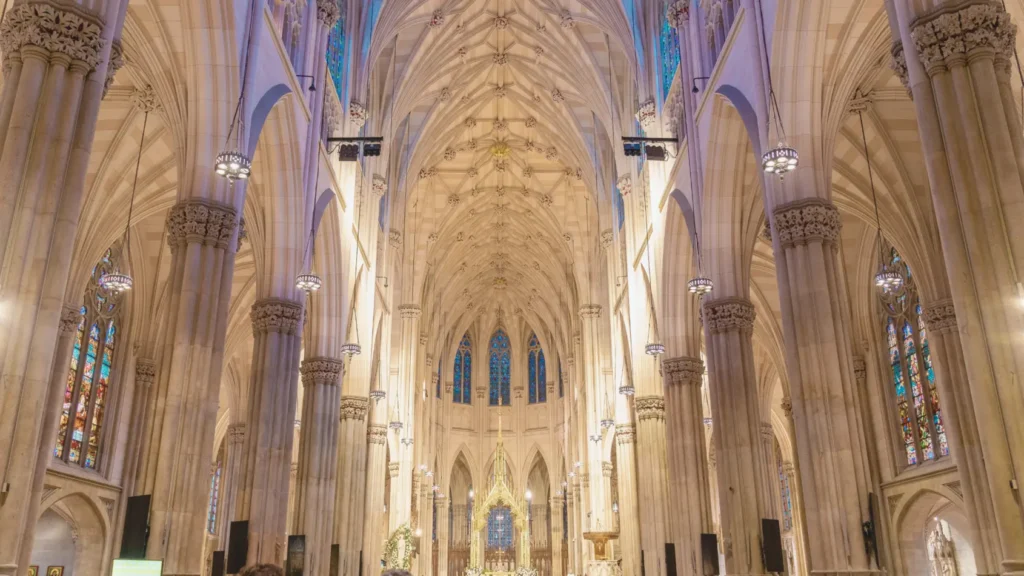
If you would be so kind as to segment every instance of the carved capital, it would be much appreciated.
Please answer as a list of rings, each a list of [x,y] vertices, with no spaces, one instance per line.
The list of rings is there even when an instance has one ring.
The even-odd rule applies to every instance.
[[[904,49],[902,42],[898,40],[893,42],[890,52],[891,57],[890,62],[890,67],[899,79],[909,95],[912,97],[912,93],[910,85],[909,72]]]
[[[410,304],[405,304],[398,307],[398,310],[402,319],[419,319],[422,313],[420,305]]]
[[[368,113],[365,107],[357,101],[353,100],[350,102],[349,115],[350,119],[357,129],[361,129],[365,124],[368,117]]]
[[[774,231],[779,237],[781,245],[785,248],[817,242],[835,246],[841,229],[840,213],[830,201],[818,198],[808,198],[781,205],[774,210]]]
[[[631,424],[620,424],[616,426],[616,430],[615,435],[617,443],[621,445],[628,444],[633,444],[635,441],[635,426]]]
[[[274,332],[292,335],[298,334],[301,328],[303,319],[303,306],[297,302],[274,298],[270,298],[257,301],[253,306],[250,315],[254,334]]]
[[[104,43],[102,35],[104,24],[100,16],[91,11],[70,3],[32,2],[12,5],[0,24],[0,49],[3,53],[5,62],[13,55],[27,46],[33,46],[53,54],[61,54],[74,61],[82,62],[91,73],[100,63]]]
[[[747,299],[735,298],[725,298],[705,302],[703,308],[703,320],[709,331],[713,334],[727,332],[736,330],[744,332],[752,332],[756,313],[754,306]]]
[[[957,321],[955,308],[952,299],[944,299],[923,307],[923,319],[929,331],[937,333],[949,333],[957,330]]]
[[[581,306],[579,312],[580,316],[585,319],[595,319],[600,318],[602,310],[602,306],[595,304],[587,304]]]
[[[117,73],[125,64],[122,45],[120,40],[112,40],[110,58],[108,64],[107,73],[104,84],[104,89],[102,95],[104,99],[113,83]]]
[[[865,358],[859,355],[855,355],[853,358],[853,367],[855,379],[858,385],[862,385],[866,381],[867,375],[867,370]]]
[[[143,86],[134,88],[129,96],[129,99],[133,106],[141,112],[146,113],[152,112],[160,106],[153,87],[147,84]]]
[[[59,323],[59,330],[61,333],[68,334],[73,333],[76,331],[81,318],[81,308],[65,304],[62,307]]]
[[[602,462],[602,473],[604,477],[611,478],[612,474],[613,474],[614,468],[611,462],[604,461],[606,462]]]
[[[388,466],[389,473],[390,477],[394,478],[398,476],[400,471],[400,462],[390,462]]]
[[[637,120],[645,131],[649,130],[654,126],[656,119],[656,106],[654,100],[650,99],[639,106],[636,116]]]
[[[155,380],[156,372],[156,365],[153,360],[142,358],[136,358],[135,379],[136,384],[145,388],[149,388]]]
[[[190,198],[180,202],[170,209],[167,221],[168,243],[172,251],[191,243],[196,243],[227,249],[230,241],[234,235],[238,220],[237,213],[233,207],[198,198]]]
[[[369,403],[368,398],[356,396],[342,396],[340,406],[340,421],[353,420],[364,421],[368,411]]]
[[[647,396],[636,398],[635,405],[638,421],[653,420],[664,420],[665,408],[664,398],[660,396]]]
[[[792,399],[788,396],[784,396],[781,401],[781,407],[788,419],[792,419],[792,414],[793,410]]]
[[[245,439],[247,427],[245,422],[241,422],[239,423],[234,423],[229,425],[227,431],[228,445],[239,445],[243,443]]]
[[[378,197],[382,196],[386,193],[387,187],[387,183],[386,179],[382,176],[378,174],[374,174],[372,177],[372,190],[374,195]]]
[[[315,357],[302,360],[300,367],[300,371],[302,382],[304,386],[320,385],[335,386],[339,384],[340,378],[344,371],[344,365],[341,360],[325,357]]]
[[[686,357],[678,357],[664,360],[662,364],[662,370],[667,384],[671,386],[674,385],[692,385],[701,386],[704,372],[704,363],[700,358]]]
[[[1000,5],[986,2],[951,7],[947,4],[911,24],[911,35],[923,65],[929,75],[934,75],[958,62],[963,62],[972,57],[989,56],[1008,61],[1012,56],[1017,27],[1011,22],[1010,17]]]
[[[767,422],[761,422],[761,433],[763,441],[770,443],[774,440],[774,430],[771,424]]]
[[[333,27],[340,17],[341,13],[337,0],[317,0],[317,18],[319,22],[329,29]]]
[[[387,428],[383,425],[369,425],[367,429],[367,440],[369,444],[385,445],[387,440]]]

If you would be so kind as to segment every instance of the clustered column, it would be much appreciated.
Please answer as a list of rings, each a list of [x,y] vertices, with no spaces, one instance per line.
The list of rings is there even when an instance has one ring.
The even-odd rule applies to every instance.
[[[340,546],[340,564],[339,571],[341,575],[359,574],[359,553],[363,547],[363,528],[366,521],[365,509],[367,469],[367,417],[369,402],[368,398],[355,396],[343,396],[341,400],[340,425],[338,447],[338,488],[335,495],[334,542]]]
[[[639,478],[639,490],[644,496],[640,501],[641,542],[644,553],[644,567],[646,575],[657,576],[666,573],[665,543],[670,541],[666,503],[668,491],[665,427],[665,404],[663,396],[646,396],[635,398],[636,421],[637,466],[645,472]]]
[[[363,564],[362,574],[375,574],[379,568],[382,527],[387,521],[385,494],[385,475],[390,473],[387,458],[387,442],[386,409],[383,405],[371,409],[371,421],[367,430],[368,452],[366,462],[365,484],[366,488],[365,510],[366,520],[362,533]],[[352,572],[343,576],[354,576]]]
[[[218,549],[227,552],[229,547],[229,530],[236,506],[243,451],[245,446],[246,426],[245,422],[236,422],[229,425],[226,434],[224,461],[220,483],[220,501],[217,513],[219,519],[217,529]]]
[[[641,531],[633,527],[641,527],[638,503],[638,484],[635,448],[636,436],[636,426],[630,423],[618,423],[615,429],[619,513],[620,522],[619,537],[622,554],[622,571],[624,576],[641,576],[640,552],[641,548]]]

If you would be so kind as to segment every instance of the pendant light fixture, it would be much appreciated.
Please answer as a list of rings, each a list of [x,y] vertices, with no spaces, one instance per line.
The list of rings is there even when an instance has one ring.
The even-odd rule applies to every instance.
[[[244,130],[243,107],[249,64],[250,46],[254,15],[250,11],[247,15],[247,26],[245,42],[245,59],[242,63],[243,68],[241,79],[240,94],[225,142],[225,150],[218,154],[215,160],[215,173],[232,184],[237,180],[246,180],[250,177],[252,170],[251,159],[242,150],[241,140]],[[234,147],[230,146],[234,135]]]
[[[131,241],[130,228],[135,196],[137,191],[137,185],[147,126],[149,111],[144,112],[144,118],[137,159],[127,220],[124,234],[125,248],[125,272],[120,271],[116,263],[113,271],[103,274],[99,280],[99,286],[112,293],[118,294],[130,291],[133,285],[133,280],[129,272],[131,264]]]
[[[794,171],[799,165],[799,156],[797,150],[786,143],[786,134],[782,125],[781,114],[773,87],[770,63],[770,56],[768,52],[764,24],[763,8],[759,2],[759,9],[761,13],[761,37],[769,90],[768,97],[768,118],[767,122],[768,136],[770,138],[772,120],[774,119],[777,135],[779,139],[776,147],[768,150],[762,156],[762,167],[765,173],[777,175],[782,180],[787,173]]]
[[[711,293],[713,290],[713,282],[710,278],[703,275],[702,270],[702,255],[699,234],[695,228],[694,233],[694,246],[697,259],[697,276],[689,281],[687,285],[690,293],[695,295],[699,298]]]
[[[379,404],[380,401],[385,399],[387,395],[386,392],[381,385],[381,374],[379,358],[377,360],[377,380],[373,388],[369,391],[368,395],[370,399],[374,400],[375,404]]]
[[[311,223],[310,233],[306,247],[303,253],[303,268],[305,268],[305,263],[306,255],[309,254],[309,266],[308,271],[299,274],[296,278],[296,287],[308,294],[318,291],[322,286],[322,279],[314,272],[315,258],[315,243],[316,221],[315,194],[310,194],[311,205],[310,209]],[[314,186],[318,186],[320,169],[319,156],[317,156],[316,175],[314,182]]]
[[[879,254],[879,270],[875,276],[875,282],[877,289],[884,293],[888,293],[897,290],[902,286],[904,279],[899,270],[887,264],[884,252],[884,232],[881,224],[876,192],[873,181],[873,173],[869,151],[866,139],[866,132],[862,112],[858,111],[859,120],[865,156],[876,219],[877,236],[876,241]]]

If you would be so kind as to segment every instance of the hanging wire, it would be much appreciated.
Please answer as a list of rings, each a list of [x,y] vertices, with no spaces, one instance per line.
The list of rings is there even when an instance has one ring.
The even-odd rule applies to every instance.
[[[884,235],[880,219],[880,214],[877,199],[876,191],[873,180],[873,172],[870,153],[867,143],[865,126],[863,116],[863,112],[858,112],[859,121],[866,162],[876,221],[878,246],[880,262],[884,264],[884,255],[882,243]]]
[[[125,229],[127,262],[129,267],[131,263],[131,247],[130,226],[133,213],[134,202],[136,195],[141,162],[144,146],[148,122],[149,110],[144,113],[144,119],[140,141],[140,145],[135,170],[128,218]]]
[[[772,116],[772,109],[774,109],[774,116],[777,133],[782,141],[786,141],[786,134],[782,124],[780,111],[775,93],[773,87],[770,58],[768,51],[764,21],[763,3],[758,0],[758,8],[760,16],[761,40],[766,68],[769,93],[769,118],[767,123],[770,131]]]

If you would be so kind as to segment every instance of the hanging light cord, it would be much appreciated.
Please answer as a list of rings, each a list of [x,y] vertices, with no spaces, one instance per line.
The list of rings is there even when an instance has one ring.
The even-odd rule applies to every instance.
[[[137,192],[137,186],[145,140],[149,112],[147,110],[144,115],[144,119],[140,141],[139,151],[136,164],[132,189],[128,218],[126,222],[125,235],[127,266],[130,270],[131,264],[131,252],[130,229],[131,221],[133,213],[134,200]]]
[[[858,112],[860,126],[864,148],[864,152],[867,165],[870,186],[876,219],[876,223],[878,238],[878,247],[880,263],[884,264],[885,261],[882,242],[884,235],[881,223],[876,192],[873,180],[873,173],[870,155],[867,144],[865,126],[862,112]]]
[[[244,123],[241,119],[241,114],[249,68],[249,56],[254,17],[251,4],[247,13],[245,43],[243,55],[245,58],[242,64],[242,72],[239,99],[238,99],[229,129],[225,139],[225,146],[229,145],[232,134],[237,124],[239,128],[238,133],[240,137]]]
[[[786,141],[786,136],[784,128],[781,121],[781,115],[776,96],[774,92],[772,79],[770,59],[768,51],[764,20],[763,3],[759,0],[758,3],[758,8],[760,16],[761,40],[764,56],[769,92],[768,96],[769,116],[768,123],[769,131],[772,118],[772,111],[774,108],[774,117],[777,131],[782,141]]]

